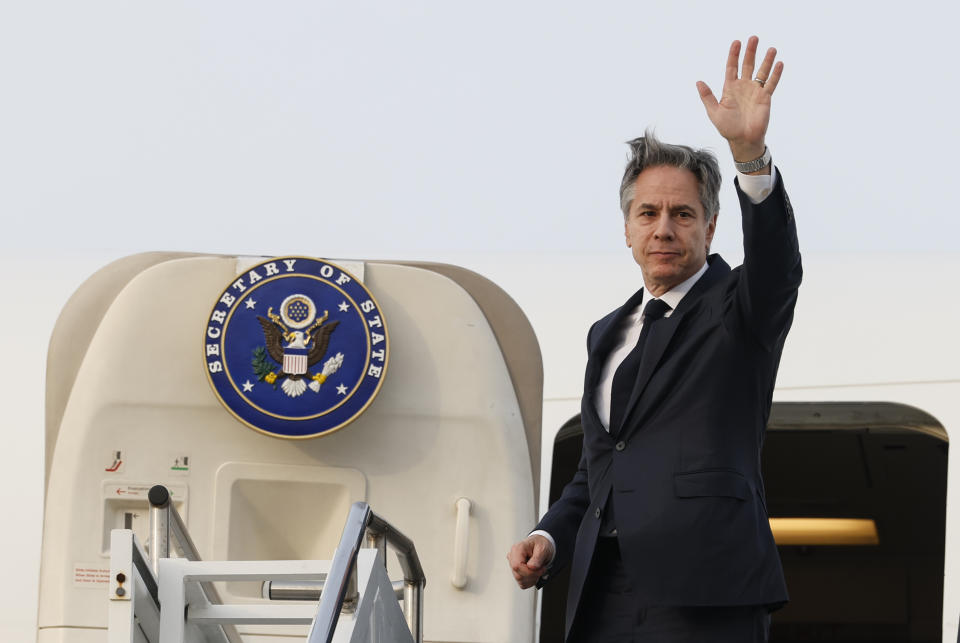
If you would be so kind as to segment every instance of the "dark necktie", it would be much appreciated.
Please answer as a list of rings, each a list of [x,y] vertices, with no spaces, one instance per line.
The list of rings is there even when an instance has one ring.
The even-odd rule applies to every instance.
[[[612,383],[609,431],[611,435],[615,435],[619,432],[637,377],[645,344],[652,325],[664,315],[671,307],[660,299],[651,299],[644,308],[644,316],[642,329],[636,345],[616,370]]]

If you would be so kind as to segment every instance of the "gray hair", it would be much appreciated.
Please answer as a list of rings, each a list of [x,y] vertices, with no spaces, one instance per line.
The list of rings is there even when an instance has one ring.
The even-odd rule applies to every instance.
[[[620,205],[625,218],[627,217],[634,197],[636,179],[645,168],[657,166],[671,166],[692,171],[698,183],[700,200],[705,212],[707,222],[719,213],[719,193],[721,182],[721,175],[717,159],[713,153],[704,149],[696,150],[688,146],[663,143],[654,136],[652,131],[647,129],[644,136],[627,142],[631,150],[631,157],[626,166],[620,188]]]

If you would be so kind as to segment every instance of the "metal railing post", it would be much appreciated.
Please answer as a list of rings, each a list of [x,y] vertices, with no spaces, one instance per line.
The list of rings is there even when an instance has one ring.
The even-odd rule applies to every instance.
[[[148,499],[150,503],[149,517],[150,533],[150,544],[149,548],[150,562],[154,575],[159,575],[159,559],[169,557],[170,535],[170,495],[168,490],[160,484],[151,488],[148,493]]]
[[[169,558],[171,541],[183,558],[190,561],[199,561],[200,557],[196,546],[192,540],[182,519],[173,504],[169,490],[164,485],[154,485],[148,492],[150,507],[149,521],[150,525],[150,563],[154,574],[159,580],[159,559]],[[223,604],[220,596],[212,582],[205,581],[198,584],[209,601],[214,604]],[[220,626],[224,638],[231,643],[241,643],[241,639],[233,625]]]
[[[422,621],[423,619],[423,603],[422,599],[424,584],[412,581],[405,581],[403,594],[404,602],[403,612],[407,623],[413,637],[414,643],[423,643]]]
[[[386,545],[387,547],[386,539],[383,534],[379,534],[369,530],[367,530],[366,537],[367,547],[378,550],[381,559],[386,566]]]

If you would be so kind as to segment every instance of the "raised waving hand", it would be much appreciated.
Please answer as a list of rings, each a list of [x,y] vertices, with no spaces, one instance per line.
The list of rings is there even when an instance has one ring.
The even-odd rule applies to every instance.
[[[736,161],[747,162],[762,156],[765,148],[765,137],[770,115],[771,98],[782,75],[783,62],[775,62],[776,48],[769,48],[755,73],[755,67],[758,39],[755,35],[748,39],[741,66],[739,59],[741,51],[741,41],[732,42],[727,58],[722,93],[719,102],[705,82],[697,81],[697,87],[708,116],[721,135],[728,141]]]

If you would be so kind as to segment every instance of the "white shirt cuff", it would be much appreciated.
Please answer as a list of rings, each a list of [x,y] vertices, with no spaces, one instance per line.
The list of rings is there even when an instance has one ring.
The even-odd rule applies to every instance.
[[[737,172],[738,182],[741,190],[754,204],[758,204],[764,200],[772,191],[775,184],[777,173],[776,167],[772,166],[770,174],[753,175]]]
[[[556,554],[556,546],[555,542],[553,538],[548,532],[541,530],[536,530],[531,532],[528,536],[538,535],[542,536],[548,540],[552,549],[550,559],[547,563],[547,568],[551,565]]]

